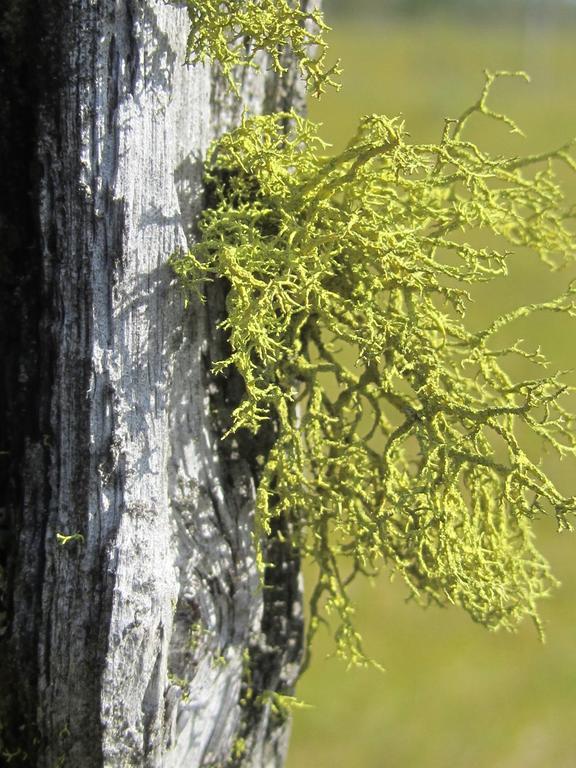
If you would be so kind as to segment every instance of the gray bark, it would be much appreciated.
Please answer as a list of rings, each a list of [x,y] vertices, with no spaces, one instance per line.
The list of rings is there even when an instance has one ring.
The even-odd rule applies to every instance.
[[[8,97],[2,116],[2,303],[3,341],[0,554],[2,612],[0,616],[0,749],[11,765],[94,767],[107,766],[281,766],[286,751],[288,723],[273,714],[265,691],[291,692],[298,675],[302,638],[298,556],[286,545],[270,541],[267,558],[275,563],[263,589],[255,569],[252,524],[257,467],[250,457],[266,448],[273,434],[224,443],[220,436],[243,389],[234,376],[213,379],[210,364],[224,353],[226,342],[215,326],[224,313],[224,287],[212,286],[207,303],[186,309],[166,259],[190,237],[203,202],[202,161],[211,138],[236,124],[244,106],[256,112],[303,104],[293,66],[285,78],[247,73],[239,104],[209,68],[183,66],[188,25],[185,9],[157,0],[9,0],[1,22],[5,43],[0,82]],[[61,544],[58,534],[81,537]]]

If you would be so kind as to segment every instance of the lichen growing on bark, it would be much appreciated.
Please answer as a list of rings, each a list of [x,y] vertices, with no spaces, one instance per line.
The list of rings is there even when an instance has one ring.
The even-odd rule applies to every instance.
[[[328,67],[325,34],[329,29],[320,10],[304,11],[287,0],[186,0],[190,24],[187,58],[189,63],[206,62],[217,62],[231,85],[236,91],[235,74],[237,68],[258,66],[254,58],[258,52],[267,52],[275,72],[283,73],[282,53],[287,46],[297,61],[302,75],[310,92],[318,97],[329,86],[338,86],[336,79],[341,70],[338,63]]]
[[[496,75],[489,74],[481,99],[458,120],[448,121],[438,144],[409,144],[402,121],[374,115],[365,117],[346,149],[335,157],[324,156],[316,125],[292,113],[250,118],[213,147],[207,167],[215,202],[201,217],[199,242],[172,262],[186,290],[198,290],[202,281],[224,277],[229,287],[225,328],[229,335],[231,355],[217,365],[218,372],[234,365],[244,378],[245,397],[236,411],[233,430],[256,432],[267,419],[278,422],[277,441],[265,461],[257,494],[258,532],[269,535],[273,516],[284,515],[293,522],[294,545],[317,564],[319,576],[311,600],[310,639],[326,612],[337,617],[337,649],[349,661],[363,663],[361,641],[354,627],[347,585],[356,572],[373,573],[384,564],[403,577],[415,598],[422,603],[457,604],[486,627],[513,629],[525,615],[538,622],[537,604],[555,582],[547,562],[535,546],[531,520],[543,513],[553,513],[561,528],[569,528],[576,500],[565,497],[527,451],[519,436],[527,428],[562,456],[576,453],[576,422],[563,403],[568,388],[560,374],[547,372],[544,355],[519,342],[508,348],[498,348],[497,333],[516,319],[541,310],[576,315],[576,288],[545,303],[519,307],[478,332],[466,321],[470,286],[506,275],[511,247],[527,247],[553,266],[572,258],[574,251],[574,210],[567,206],[554,169],[556,162],[576,171],[568,146],[548,154],[523,158],[490,155],[464,137],[469,119],[475,115],[515,124],[488,108],[487,97]],[[526,358],[539,373],[526,380],[513,379],[507,362],[516,356]]]

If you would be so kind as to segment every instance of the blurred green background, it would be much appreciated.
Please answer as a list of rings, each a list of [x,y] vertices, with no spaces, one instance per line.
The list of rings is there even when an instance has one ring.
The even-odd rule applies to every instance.
[[[358,581],[352,589],[357,603],[357,619],[368,653],[387,669],[347,671],[342,663],[326,657],[332,649],[329,633],[319,634],[311,666],[296,692],[312,708],[296,712],[287,768],[574,768],[576,764],[576,534],[557,534],[553,520],[537,524],[541,544],[563,585],[542,607],[548,642],[541,644],[532,625],[523,626],[516,635],[492,634],[474,624],[460,610],[421,609],[406,601],[406,589],[383,576],[374,584]],[[326,12],[335,31],[330,35],[331,50],[343,63],[342,90],[310,104],[310,116],[324,123],[323,136],[340,150],[354,132],[359,116],[368,113],[403,114],[409,131],[415,141],[439,138],[444,117],[455,117],[477,98],[483,82],[483,68],[529,71],[533,82],[505,81],[496,86],[491,104],[513,116],[525,130],[527,139],[511,136],[503,129],[477,122],[475,140],[494,149],[518,154],[559,145],[576,135],[576,6],[533,0],[506,3],[483,0],[412,0],[374,3],[369,0],[325,0]],[[564,272],[551,276],[529,253],[514,256],[510,278],[477,291],[470,321],[483,324],[497,312],[528,301],[551,298],[575,275]],[[576,367],[576,321],[542,315],[530,321],[515,324],[512,335],[540,345],[559,368]],[[576,466],[546,457],[546,467],[564,490],[575,494]],[[569,180],[569,193],[576,203],[576,182]]]

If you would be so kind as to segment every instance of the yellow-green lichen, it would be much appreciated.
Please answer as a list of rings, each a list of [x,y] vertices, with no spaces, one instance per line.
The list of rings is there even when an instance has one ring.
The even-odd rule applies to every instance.
[[[168,671],[167,676],[168,683],[172,686],[179,688],[181,693],[181,700],[185,703],[189,701],[190,691],[190,681],[178,676],[170,671]]]
[[[310,709],[312,706],[294,696],[290,695],[282,694],[276,691],[269,690],[265,690],[257,697],[256,704],[260,706],[269,706],[272,714],[284,720],[288,719],[294,710],[301,709]]]
[[[65,546],[71,543],[77,543],[84,544],[85,540],[84,536],[80,533],[75,533],[68,535],[57,532],[56,535],[56,540],[61,546]]]
[[[310,638],[325,612],[337,616],[337,651],[353,662],[363,662],[360,640],[353,624],[347,585],[355,573],[377,571],[383,563],[403,577],[421,603],[458,604],[486,627],[513,629],[525,615],[538,622],[537,603],[555,582],[548,564],[535,546],[531,520],[541,513],[554,513],[561,528],[569,527],[576,500],[564,497],[522,445],[519,434],[527,428],[563,456],[576,452],[575,422],[562,403],[568,388],[559,374],[548,374],[544,356],[520,343],[499,349],[496,332],[516,319],[539,310],[576,314],[574,288],[543,304],[520,307],[478,332],[467,324],[468,287],[506,275],[510,247],[528,247],[554,265],[574,256],[574,211],[566,204],[553,167],[558,162],[575,171],[568,146],[549,154],[524,158],[492,156],[465,138],[466,123],[476,114],[511,122],[487,108],[486,99],[495,76],[489,74],[483,96],[459,120],[448,121],[438,144],[410,144],[401,121],[375,115],[364,118],[355,137],[338,157],[326,157],[314,124],[293,114],[250,118],[214,146],[207,167],[216,203],[201,217],[201,241],[172,262],[186,289],[197,290],[204,279],[225,278],[228,287],[226,323],[232,354],[216,366],[217,372],[235,365],[245,382],[245,397],[235,412],[234,429],[255,433],[266,419],[276,420],[278,436],[265,464],[257,493],[258,532],[269,535],[273,516],[288,515],[296,532],[294,544],[318,565],[319,575],[311,603]],[[527,380],[514,380],[506,361],[517,356],[528,359],[539,373]]]
[[[255,56],[260,52],[267,52],[273,69],[279,73],[286,71],[281,57],[287,46],[295,59],[311,93],[318,96],[330,85],[337,86],[335,79],[340,71],[338,63],[330,67],[326,64],[327,47],[324,37],[328,28],[319,10],[304,11],[287,0],[186,0],[190,24],[187,57],[188,63],[217,62],[235,91],[234,69],[240,67],[256,67]]]
[[[235,741],[233,745],[232,752],[232,756],[233,760],[238,760],[242,758],[246,753],[247,745],[245,739],[239,736]]]

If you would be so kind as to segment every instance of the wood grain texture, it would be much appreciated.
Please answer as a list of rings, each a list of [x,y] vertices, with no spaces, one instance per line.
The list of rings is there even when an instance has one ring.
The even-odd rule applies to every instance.
[[[0,715],[6,744],[21,751],[11,765],[98,767],[281,766],[287,746],[288,723],[274,715],[260,694],[269,691],[291,692],[298,675],[302,641],[302,617],[298,554],[274,540],[266,548],[275,565],[262,585],[256,572],[252,531],[254,493],[257,473],[253,440],[223,443],[220,436],[243,389],[233,375],[215,380],[209,368],[225,351],[226,340],[216,326],[225,311],[225,287],[212,286],[206,304],[186,308],[166,260],[194,234],[194,223],[203,205],[202,162],[211,139],[236,124],[244,107],[255,113],[304,104],[292,61],[285,78],[246,73],[239,103],[207,66],[183,66],[188,25],[185,9],[159,0],[53,0],[44,6],[28,0],[20,34],[37,45],[36,67],[20,77],[29,88],[22,114],[10,113],[13,124],[2,129],[11,141],[32,120],[33,128],[20,149],[31,191],[20,194],[27,213],[6,230],[28,234],[27,255],[3,285],[10,294],[16,332],[6,335],[6,443],[12,467],[0,524],[9,529],[2,541],[6,611],[2,614]],[[82,536],[62,545],[57,535]]]

